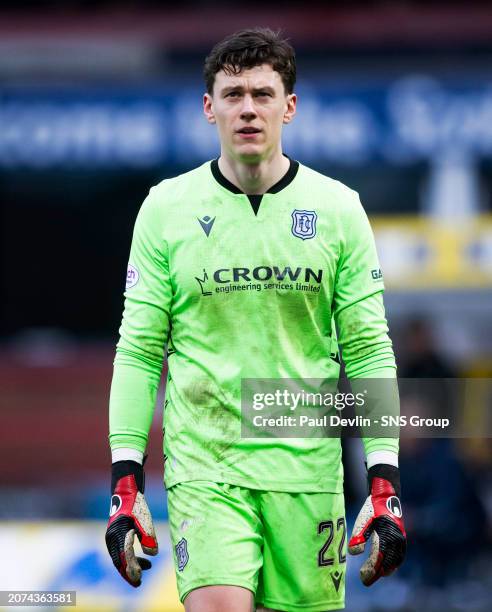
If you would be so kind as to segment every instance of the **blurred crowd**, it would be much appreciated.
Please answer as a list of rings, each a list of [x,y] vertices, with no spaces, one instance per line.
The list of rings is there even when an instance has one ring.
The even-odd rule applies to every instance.
[[[492,598],[492,448],[489,438],[424,438],[403,436],[400,442],[400,462],[405,518],[409,541],[407,559],[399,572],[399,578],[411,585],[412,595],[406,598],[400,609],[433,611],[450,610],[486,610]],[[470,376],[469,372],[450,362],[438,349],[429,322],[422,318],[415,318],[409,322],[404,331],[399,349],[399,378],[431,378],[445,381],[452,378]],[[433,400],[442,404],[452,401],[443,383],[441,391]],[[490,396],[480,406],[481,413],[488,418],[490,402]],[[402,405],[413,399],[402,396]]]

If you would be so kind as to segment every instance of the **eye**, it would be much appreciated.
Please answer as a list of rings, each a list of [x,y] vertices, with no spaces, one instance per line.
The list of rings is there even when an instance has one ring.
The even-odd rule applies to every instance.
[[[258,97],[272,97],[270,92],[264,91],[260,91],[256,93],[257,98]]]
[[[235,91],[231,91],[233,92],[230,92],[225,96],[226,98],[237,97],[239,96],[239,92]]]

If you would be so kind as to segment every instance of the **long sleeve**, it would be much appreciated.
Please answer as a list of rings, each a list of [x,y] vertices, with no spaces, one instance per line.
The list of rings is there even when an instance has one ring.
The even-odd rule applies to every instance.
[[[365,212],[357,198],[347,213],[344,224],[345,241],[338,268],[334,292],[334,313],[345,369],[354,391],[365,385],[357,380],[366,378],[377,379],[387,379],[379,386],[384,392],[384,402],[391,414],[399,414],[399,398],[396,377],[396,365],[383,305],[383,294],[384,286],[372,231]],[[378,450],[398,451],[398,438],[362,437],[366,454]]]
[[[116,352],[110,398],[109,423],[109,438],[111,449],[122,448],[131,448],[144,452],[146,446],[153,415],[162,368],[164,351],[170,328],[170,310],[172,298],[172,288],[169,274],[167,246],[162,233],[163,226],[154,193],[152,189],[140,210],[136,220],[129,260],[123,317]]]

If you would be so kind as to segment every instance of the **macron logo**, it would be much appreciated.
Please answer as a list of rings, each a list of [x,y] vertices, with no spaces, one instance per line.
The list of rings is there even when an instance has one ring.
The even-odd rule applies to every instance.
[[[205,216],[201,219],[197,218],[201,226],[207,237],[208,237],[214,224],[215,218],[211,218],[207,215],[208,216]]]

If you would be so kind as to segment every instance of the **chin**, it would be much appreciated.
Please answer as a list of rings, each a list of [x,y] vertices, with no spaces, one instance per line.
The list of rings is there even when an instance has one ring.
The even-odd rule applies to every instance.
[[[246,163],[256,163],[263,160],[265,156],[265,152],[264,147],[256,145],[246,145],[236,149],[236,155],[239,160]]]

